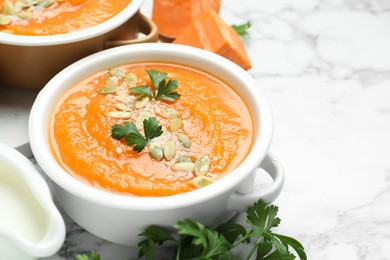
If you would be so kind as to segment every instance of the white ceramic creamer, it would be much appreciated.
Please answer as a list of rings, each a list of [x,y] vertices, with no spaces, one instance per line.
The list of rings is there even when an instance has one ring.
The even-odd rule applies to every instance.
[[[61,246],[65,237],[65,226],[62,217],[52,201],[52,197],[48,185],[32,163],[25,157],[13,148],[7,145],[0,143],[0,259],[16,259],[18,260],[31,259],[53,255]]]

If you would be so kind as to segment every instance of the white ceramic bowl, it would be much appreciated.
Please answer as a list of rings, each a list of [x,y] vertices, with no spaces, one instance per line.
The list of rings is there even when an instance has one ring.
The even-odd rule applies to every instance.
[[[49,187],[35,167],[27,158],[10,146],[0,143],[0,206],[1,210],[0,217],[0,259],[11,259],[24,260],[50,256],[56,253],[60,248],[65,238],[65,225],[62,217],[53,202]]]
[[[66,212],[81,226],[93,234],[113,242],[125,245],[135,246],[139,240],[137,236],[143,229],[152,224],[168,226],[183,218],[191,218],[202,222],[207,225],[214,225],[229,218],[238,211],[244,210],[260,198],[271,203],[279,194],[283,186],[284,174],[280,163],[276,160],[268,152],[273,133],[273,120],[270,108],[264,97],[257,89],[255,81],[247,72],[228,60],[212,53],[191,47],[178,45],[158,43],[147,43],[109,49],[83,59],[71,65],[55,76],[43,89],[39,94],[31,110],[29,122],[29,134],[31,147],[36,159],[42,168],[54,183],[54,194]],[[147,61],[168,62],[196,67],[222,79],[236,90],[246,102],[252,113],[255,125],[255,140],[252,148],[246,159],[232,172],[222,179],[207,187],[179,195],[152,198],[123,196],[99,190],[77,180],[67,173],[53,158],[48,141],[48,128],[50,115],[56,103],[70,87],[92,74],[105,69],[122,64]],[[253,191],[254,178],[259,167],[267,171],[273,179],[273,184],[267,190]]]

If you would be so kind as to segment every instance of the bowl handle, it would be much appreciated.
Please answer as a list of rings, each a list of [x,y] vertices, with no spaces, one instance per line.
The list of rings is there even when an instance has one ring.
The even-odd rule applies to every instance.
[[[109,39],[105,41],[104,46],[105,49],[125,45],[138,43],[157,42],[159,36],[156,24],[150,19],[144,15],[139,11],[135,15],[123,25],[123,27],[129,26],[131,31],[135,23],[137,27],[136,30],[136,34],[140,32],[145,35],[144,37],[127,39],[113,39]]]
[[[276,158],[275,156],[270,153],[268,153],[262,162],[259,167],[264,170],[269,174],[273,181],[272,185],[265,190],[254,190],[249,193],[242,193],[237,191],[231,195],[227,207],[228,211],[246,211],[247,207],[252,205],[260,199],[261,199],[267,203],[271,203],[277,198],[281,191],[283,186],[285,177],[283,168],[280,162]]]

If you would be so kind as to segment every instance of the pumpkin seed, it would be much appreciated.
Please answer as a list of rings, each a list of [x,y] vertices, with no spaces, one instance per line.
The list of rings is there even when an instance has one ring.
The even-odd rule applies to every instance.
[[[144,107],[149,103],[150,98],[146,96],[145,96],[141,98],[136,100],[134,104],[137,109]]]
[[[24,11],[20,11],[22,12],[17,12],[16,15],[20,18],[24,20],[28,20],[32,18],[33,17],[33,13],[32,12]]]
[[[194,170],[195,164],[192,162],[178,162],[173,165],[172,168],[175,172],[193,172]]]
[[[169,161],[174,158],[174,157],[176,153],[176,146],[175,142],[171,139],[172,140],[168,140],[164,145],[163,151],[164,155],[165,158]]]
[[[191,141],[187,135],[182,133],[179,133],[177,136],[178,140],[182,143],[185,148],[189,149],[191,146]]]
[[[133,73],[128,73],[125,77],[125,82],[130,86],[135,85],[137,81],[137,76]]]
[[[106,115],[107,116],[111,118],[122,119],[126,119],[130,118],[132,114],[131,112],[123,111],[110,111],[112,112],[107,112]]]
[[[110,75],[113,76],[123,78],[126,76],[125,72],[115,69],[111,69],[109,72]]]
[[[45,8],[50,6],[55,3],[55,0],[45,0],[41,1],[38,1],[38,4],[35,5],[37,6]]]
[[[154,143],[150,143],[149,146],[149,152],[152,157],[159,161],[161,161],[163,158],[164,157],[163,150],[162,148]]]
[[[209,157],[205,154],[203,154],[196,160],[195,165],[195,174],[198,176],[202,176],[208,172],[210,168],[210,161]]]
[[[0,15],[0,25],[7,25],[11,23],[11,20],[8,16],[4,15]]]
[[[177,160],[179,162],[192,162],[191,158],[187,156],[179,156]]]
[[[214,179],[204,176],[198,176],[196,177],[190,181],[190,184],[197,188],[201,188],[211,184],[215,181]]]
[[[126,92],[123,92],[116,96],[116,98],[118,101],[121,101],[128,104],[134,104],[137,98],[136,96],[130,95],[130,94]]]
[[[99,93],[106,94],[113,94],[117,92],[117,86],[116,84],[112,79],[108,78],[105,83],[105,87],[98,90]]]
[[[40,4],[41,1],[39,0],[23,0],[25,1],[21,1],[22,6],[23,8],[27,8],[31,6],[34,6]]]
[[[180,115],[178,111],[177,111],[173,108],[169,106],[168,106],[164,108],[164,114],[168,117],[172,118],[176,118],[180,117]]]
[[[20,12],[24,7],[23,8],[24,4],[22,1],[18,0],[14,2],[14,11],[16,12]]]
[[[14,7],[13,3],[9,1],[5,1],[2,6],[2,13],[6,15],[14,15],[15,13]]]
[[[126,104],[122,103],[118,103],[114,104],[114,107],[121,111],[130,111],[130,109]]]
[[[169,129],[171,132],[175,132],[179,130],[182,126],[182,119],[181,121],[180,117],[177,117],[173,118],[170,122]]]
[[[149,118],[150,116],[151,118],[151,114],[149,112],[145,111],[142,111],[144,112],[140,112],[142,113],[137,117],[135,125],[136,125],[138,129],[142,129],[143,127],[143,122],[144,120]]]

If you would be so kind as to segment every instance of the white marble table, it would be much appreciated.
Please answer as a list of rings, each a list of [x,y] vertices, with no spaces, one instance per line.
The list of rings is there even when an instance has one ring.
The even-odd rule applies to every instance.
[[[283,192],[275,202],[279,207],[279,215],[282,220],[277,232],[297,238],[304,246],[309,259],[322,260],[344,259],[349,260],[361,259],[368,260],[390,259],[390,15],[390,0],[223,0],[221,15],[228,24],[236,24],[251,21],[250,37],[244,41],[254,67],[248,72],[256,79],[258,86],[266,95],[272,105],[275,117],[275,133],[271,150],[278,156],[286,171],[286,180]],[[66,242],[57,255],[46,259],[72,259],[78,253],[93,250],[99,252],[103,259],[137,259],[137,250],[116,245],[102,240],[83,230],[64,215],[68,229]],[[150,16],[153,1],[147,0],[141,9],[143,13]],[[238,222],[245,216],[239,215]],[[240,254],[245,254],[245,246]]]

